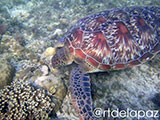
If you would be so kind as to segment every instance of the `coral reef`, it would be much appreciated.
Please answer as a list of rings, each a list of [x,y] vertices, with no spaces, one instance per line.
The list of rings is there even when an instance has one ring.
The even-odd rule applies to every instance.
[[[13,119],[18,120],[23,119],[34,120],[32,119],[41,120],[48,119],[48,118],[54,109],[55,107],[54,96],[48,92],[44,89],[37,88],[31,85],[30,84],[29,82],[19,81],[15,81],[9,86],[8,86],[0,91],[0,118],[2,119],[6,119],[10,120]]]
[[[8,115],[8,119],[12,119],[15,117],[17,120],[21,115],[21,119],[43,119],[42,117],[48,118],[48,116],[52,115],[52,111],[57,113],[57,117],[62,120],[67,119],[78,119],[74,113],[75,112],[70,103],[69,95],[65,96],[67,90],[65,86],[69,86],[68,80],[69,78],[69,70],[65,67],[61,68],[62,72],[60,73],[54,73],[50,66],[50,55],[54,54],[54,50],[52,48],[58,40],[76,21],[85,16],[107,9],[115,7],[132,6],[141,5],[139,6],[148,5],[160,5],[159,0],[121,0],[123,1],[115,0],[61,0],[63,1],[57,0],[50,1],[42,0],[32,0],[28,1],[24,0],[7,0],[3,1],[0,1],[0,46],[0,57],[6,59],[1,61],[0,63],[6,67],[12,65],[16,70],[15,81],[11,85],[4,88],[0,91],[0,117],[7,119],[7,113]],[[103,109],[110,107],[111,109],[117,108],[126,109],[126,107],[134,109],[154,109],[155,104],[159,105],[160,81],[160,71],[159,60],[160,56],[157,56],[155,59],[144,65],[131,69],[120,71],[115,71],[103,73],[97,73],[91,74],[92,84],[92,91],[94,103],[94,108],[99,107]],[[6,74],[5,80],[10,81],[13,76],[8,79]],[[46,57],[39,59],[44,55],[46,55],[48,60],[46,60]],[[9,75],[10,72],[4,72]],[[39,101],[39,97],[43,101]],[[60,111],[56,111],[61,107]],[[2,82],[0,86],[3,87]],[[42,96],[37,97],[38,94]],[[155,100],[151,100],[155,97]]]
[[[66,94],[66,88],[64,84],[64,82],[61,78],[61,76],[57,76],[56,74],[51,74],[47,65],[40,65],[37,69],[37,65],[33,66],[27,65],[27,66],[20,70],[20,71],[16,72],[15,79],[10,85],[0,90],[0,118],[5,120],[6,119],[8,120],[13,119],[18,120],[22,119],[35,120],[46,120],[51,119],[56,116],[55,115],[55,114],[59,109]]]

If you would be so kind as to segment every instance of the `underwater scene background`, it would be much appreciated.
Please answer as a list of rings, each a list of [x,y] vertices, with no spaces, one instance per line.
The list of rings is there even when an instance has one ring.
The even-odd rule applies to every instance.
[[[52,46],[53,48],[57,42],[77,20],[100,11],[118,7],[137,6],[160,6],[160,0],[84,0],[4,0],[0,0],[0,90],[0,120],[44,120],[48,119],[57,120],[78,120],[79,118],[75,110],[71,105],[70,94],[68,93],[69,79],[69,75],[72,68],[72,65],[64,67],[54,74],[55,70],[52,69],[50,60],[53,52]],[[100,108],[104,110],[109,108],[113,110],[117,109],[122,110],[130,109],[131,110],[159,110],[159,117],[160,115],[160,53],[153,60],[134,68],[116,71],[110,71],[102,73],[96,73],[90,74],[92,86],[93,108]],[[101,118],[99,120],[120,120],[123,118]],[[143,117],[142,120],[159,120],[160,117],[153,118]],[[122,120],[136,120],[137,118],[126,117]]]

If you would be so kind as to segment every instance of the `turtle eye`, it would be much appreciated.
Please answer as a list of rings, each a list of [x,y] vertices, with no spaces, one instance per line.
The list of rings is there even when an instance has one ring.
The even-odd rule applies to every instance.
[[[62,48],[63,47],[57,47],[57,51]]]

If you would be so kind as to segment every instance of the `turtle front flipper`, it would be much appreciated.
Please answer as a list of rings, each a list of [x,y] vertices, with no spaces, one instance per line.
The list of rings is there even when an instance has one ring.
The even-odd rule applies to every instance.
[[[81,69],[80,67],[77,67],[73,69],[71,74],[70,77],[70,89],[72,100],[72,105],[76,107],[77,112],[79,113],[80,117],[81,120],[94,120],[93,116],[92,115],[92,103],[91,92],[90,83],[90,79],[88,74],[84,74],[84,73]]]

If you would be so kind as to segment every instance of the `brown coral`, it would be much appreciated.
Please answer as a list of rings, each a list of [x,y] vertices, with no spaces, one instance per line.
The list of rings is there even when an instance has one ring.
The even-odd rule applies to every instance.
[[[0,35],[4,34],[7,30],[8,28],[6,25],[2,24],[0,24]]]
[[[13,66],[4,58],[3,59],[0,55],[0,89],[2,89],[5,85],[10,84],[10,83],[12,80],[14,76],[15,72],[15,70]]]
[[[49,119],[49,115],[51,115],[54,109],[55,105],[54,101],[55,99],[55,97],[47,91],[45,89],[34,87],[36,86],[31,85],[31,83],[18,80],[12,82],[10,86],[8,86],[0,91],[0,118],[4,120],[18,120],[22,119],[33,120],[42,120]]]

